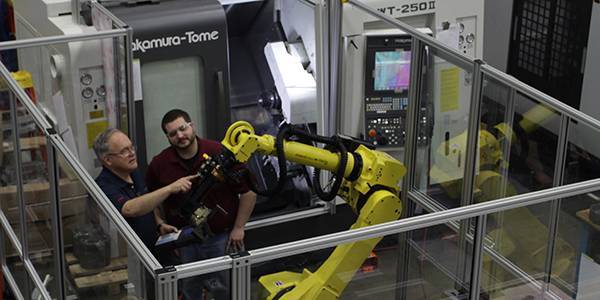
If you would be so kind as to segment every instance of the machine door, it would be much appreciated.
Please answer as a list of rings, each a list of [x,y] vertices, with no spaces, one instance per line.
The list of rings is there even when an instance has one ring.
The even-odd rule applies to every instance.
[[[579,108],[583,76],[583,66],[589,31],[592,4],[592,0],[573,1],[569,0],[515,0],[513,12],[513,26],[509,52],[508,73],[575,108]]]
[[[225,13],[220,3],[215,0],[198,1],[194,0],[173,0],[154,4],[144,3],[133,6],[118,4],[110,7],[111,12],[133,29],[133,40],[134,72],[139,67],[139,77],[134,76],[134,81],[139,80],[141,95],[135,96],[136,134],[136,142],[140,150],[138,159],[142,167],[168,145],[161,127],[162,116],[168,111],[175,108],[187,111],[194,122],[198,134],[205,138],[221,140],[230,122],[229,85],[228,37]]]

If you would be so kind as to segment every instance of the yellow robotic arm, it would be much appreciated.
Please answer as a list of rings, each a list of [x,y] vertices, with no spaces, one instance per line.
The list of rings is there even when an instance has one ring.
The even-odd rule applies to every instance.
[[[399,197],[399,180],[406,174],[404,166],[386,153],[374,150],[362,145],[348,151],[344,177],[338,195],[347,201],[359,218],[350,228],[354,229],[395,220],[400,217],[402,206]],[[313,273],[305,269],[303,273],[283,272],[263,276],[259,280],[268,293],[267,299],[337,299],[352,278],[354,274],[382,238],[375,238],[368,240],[350,243],[338,246],[324,263]],[[222,144],[239,162],[246,162],[252,154],[257,153],[268,155],[276,155],[275,137],[267,135],[256,136],[251,125],[243,120],[230,125]],[[334,172],[341,166],[341,154],[313,146],[291,141],[284,141],[283,147],[286,160]]]

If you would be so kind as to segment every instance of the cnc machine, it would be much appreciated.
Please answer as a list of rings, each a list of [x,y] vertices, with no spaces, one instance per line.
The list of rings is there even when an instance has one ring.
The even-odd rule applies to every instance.
[[[384,151],[393,151],[396,157],[401,156],[404,146],[406,122],[406,109],[411,100],[408,96],[410,83],[410,36],[362,12],[350,5],[344,5],[343,23],[342,27],[344,47],[344,83],[340,115],[347,116],[340,119],[340,132],[352,136],[364,136],[365,140],[375,144]],[[483,52],[483,23],[484,1],[366,1],[367,4],[416,28],[439,39],[444,39],[449,46],[470,57],[481,57]],[[435,97],[436,101],[423,99],[419,117],[421,125],[418,133],[419,145],[430,145],[433,150],[444,141],[439,137],[452,137],[464,132],[467,124],[464,118],[468,113],[470,94],[470,75],[449,63],[428,54],[426,61],[426,69],[427,75],[435,85],[423,87],[430,91],[429,95]],[[440,103],[439,98],[448,99],[443,107],[433,106],[429,103]],[[448,84],[455,93],[448,97]],[[452,176],[460,176],[463,172],[458,172]]]
[[[115,128],[117,120],[116,105],[114,89],[109,87],[114,87],[114,74],[107,72],[105,59],[112,60],[103,53],[100,40],[57,44],[45,47],[23,48],[18,51],[20,68],[31,73],[41,108],[43,109],[56,126],[57,130],[86,169],[91,172],[98,169],[99,165],[91,148],[96,135],[110,126]],[[98,31],[92,26],[74,23],[71,14],[71,0],[37,0],[35,1],[14,1],[15,13],[17,39],[89,33]]]

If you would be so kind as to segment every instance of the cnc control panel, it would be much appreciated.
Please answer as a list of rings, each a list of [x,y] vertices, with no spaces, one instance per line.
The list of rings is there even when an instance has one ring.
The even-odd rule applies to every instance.
[[[364,105],[365,125],[365,139],[379,147],[404,147],[406,112],[408,104],[408,90],[410,83],[411,40],[409,36],[367,36],[367,48]]]
[[[406,115],[406,109],[408,102],[408,97],[365,97],[365,117],[366,122],[365,127],[367,140],[379,146],[402,146],[404,143],[404,123]]]

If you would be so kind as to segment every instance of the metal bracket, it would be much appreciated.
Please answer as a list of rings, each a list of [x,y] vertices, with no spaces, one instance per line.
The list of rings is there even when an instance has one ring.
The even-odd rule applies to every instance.
[[[231,299],[250,299],[251,292],[250,289],[251,269],[250,254],[246,251],[242,251],[230,255],[233,261],[232,263],[231,280],[231,286],[232,292]]]
[[[177,299],[177,272],[174,266],[167,266],[162,269],[156,270],[156,277],[155,286],[156,286],[155,295],[156,299],[174,300]]]

